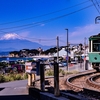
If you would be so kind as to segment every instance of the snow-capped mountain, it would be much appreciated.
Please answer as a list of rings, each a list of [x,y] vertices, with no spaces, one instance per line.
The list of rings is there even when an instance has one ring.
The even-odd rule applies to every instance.
[[[4,40],[17,39],[22,39],[24,38],[20,38],[22,37],[15,33],[8,33],[10,34],[6,34],[0,38],[0,40]]]
[[[13,51],[18,50],[16,51],[23,49],[36,49],[40,47],[45,50],[51,48],[51,46],[44,46],[38,43],[29,41],[30,40],[27,40],[14,33],[15,34],[10,33],[12,34],[6,34],[0,38],[0,51]]]

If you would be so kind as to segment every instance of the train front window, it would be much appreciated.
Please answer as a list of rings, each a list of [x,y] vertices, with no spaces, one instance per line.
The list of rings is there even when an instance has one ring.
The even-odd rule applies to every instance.
[[[100,52],[100,40],[93,40],[93,52]]]

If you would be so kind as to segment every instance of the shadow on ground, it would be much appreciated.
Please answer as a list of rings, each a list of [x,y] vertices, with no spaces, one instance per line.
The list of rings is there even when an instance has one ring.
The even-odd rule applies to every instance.
[[[0,100],[36,100],[29,94],[30,95],[24,94],[26,95],[0,95]],[[0,88],[0,92],[1,91],[6,88]]]
[[[32,99],[34,98],[28,95],[10,95],[8,96],[0,96],[0,100],[34,100],[36,99]]]
[[[0,88],[0,92],[1,91],[6,88]]]

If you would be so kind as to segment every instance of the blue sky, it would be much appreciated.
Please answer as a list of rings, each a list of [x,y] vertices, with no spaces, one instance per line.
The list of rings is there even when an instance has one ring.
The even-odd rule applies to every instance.
[[[100,12],[100,0],[0,0],[0,37],[5,34],[10,33],[15,33],[27,39],[32,41],[37,42],[43,45],[56,45],[56,37],[59,36],[59,40],[60,45],[66,45],[66,35],[67,31],[64,29],[68,28],[69,39],[69,43],[74,44],[80,43],[84,43],[84,38],[86,37],[88,41],[88,38],[89,36],[94,34],[98,34],[100,30],[100,24],[95,24],[95,18],[100,15],[99,10]],[[95,6],[93,4],[94,2]],[[96,8],[97,6],[97,10]]]

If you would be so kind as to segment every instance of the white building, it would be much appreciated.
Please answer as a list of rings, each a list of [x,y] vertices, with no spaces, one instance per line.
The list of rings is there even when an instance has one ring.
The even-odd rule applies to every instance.
[[[67,55],[67,50],[66,52],[65,48],[62,48],[59,52],[59,56],[62,57],[66,57]],[[53,57],[57,57],[57,53],[54,53]],[[70,56],[69,52],[68,55],[69,56]]]

